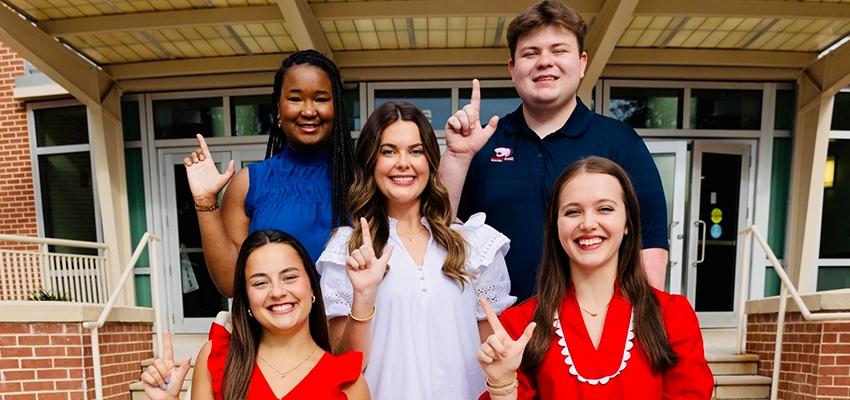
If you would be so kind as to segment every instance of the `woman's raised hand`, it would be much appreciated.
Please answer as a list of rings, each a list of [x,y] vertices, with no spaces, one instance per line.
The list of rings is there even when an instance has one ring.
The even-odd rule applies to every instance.
[[[360,293],[369,292],[375,293],[384,276],[389,269],[388,263],[394,248],[393,245],[388,246],[380,258],[376,257],[368,224],[365,218],[360,218],[362,240],[362,244],[359,248],[352,251],[347,260],[347,274],[352,284],[353,290]]]
[[[144,370],[141,376],[145,392],[151,400],[174,400],[179,399],[184,380],[190,368],[190,360],[188,357],[178,366],[174,365],[173,349],[170,334],[168,330],[163,330],[164,351],[163,358],[157,358],[154,363]]]
[[[201,134],[196,134],[200,147],[185,158],[183,162],[186,168],[190,189],[196,204],[201,206],[210,205],[217,202],[217,196],[230,180],[234,174],[235,170],[233,160],[230,161],[226,169],[223,173],[220,174],[210,153],[206,142]]]
[[[480,366],[491,383],[498,384],[511,380],[520,366],[525,348],[532,336],[537,323],[532,322],[526,327],[523,333],[517,340],[513,340],[503,327],[493,309],[485,299],[479,299],[484,310],[493,333],[480,346],[477,356]]]

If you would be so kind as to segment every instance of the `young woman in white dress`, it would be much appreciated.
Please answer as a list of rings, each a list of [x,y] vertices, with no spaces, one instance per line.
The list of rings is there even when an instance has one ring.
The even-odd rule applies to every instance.
[[[361,131],[356,150],[355,180],[348,197],[354,227],[338,228],[317,263],[330,326],[331,344],[337,352],[358,351],[364,353],[365,376],[374,399],[436,400],[475,399],[484,389],[484,379],[476,359],[476,350],[491,331],[478,298],[485,298],[498,313],[514,303],[504,258],[509,246],[508,238],[484,223],[484,214],[475,214],[464,224],[453,224],[448,194],[438,178],[439,145],[432,128],[424,114],[413,105],[405,103],[385,103],[372,114]]]

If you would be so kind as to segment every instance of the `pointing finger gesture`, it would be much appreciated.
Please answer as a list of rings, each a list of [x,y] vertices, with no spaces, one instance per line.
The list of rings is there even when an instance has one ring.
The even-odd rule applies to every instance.
[[[235,170],[233,159],[229,162],[227,167],[223,173],[219,173],[218,169],[210,153],[206,141],[200,133],[196,135],[200,147],[186,157],[183,162],[186,168],[188,183],[196,204],[203,205],[208,205],[217,201],[218,194],[229,181],[234,174]]]
[[[471,157],[480,150],[495,131],[498,123],[498,116],[491,117],[488,123],[483,127],[481,126],[480,115],[481,93],[479,80],[474,79],[472,83],[472,90],[470,103],[450,117],[446,123],[445,132],[447,148],[447,152],[457,156]]]
[[[173,348],[170,335],[168,330],[163,330],[164,352],[162,358],[158,358],[142,373],[141,378],[145,392],[151,400],[172,400],[179,399],[184,380],[190,368],[190,360],[188,357],[179,366],[175,366],[173,356]]]
[[[360,218],[362,241],[362,245],[350,253],[346,263],[348,276],[355,291],[362,292],[376,290],[389,268],[388,263],[392,254],[394,246],[391,245],[386,248],[381,257],[377,257],[374,248],[368,223],[365,218]]]
[[[511,338],[502,325],[493,309],[485,299],[479,299],[484,310],[489,324],[493,332],[481,345],[477,354],[479,363],[489,381],[496,384],[508,381],[512,378],[521,364],[523,352],[533,335],[536,323],[532,322],[527,326],[521,336],[515,340]]]

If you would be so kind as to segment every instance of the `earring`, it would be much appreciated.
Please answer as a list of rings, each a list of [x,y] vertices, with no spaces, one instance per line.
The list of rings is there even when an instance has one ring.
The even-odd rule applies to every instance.
[[[251,309],[248,309],[248,313],[250,317],[253,317],[253,314]]]
[[[316,296],[314,295],[312,295],[312,303],[315,303],[316,299]]]
[[[282,129],[282,126],[280,118],[280,114],[278,114],[276,120],[277,118],[277,126]]]

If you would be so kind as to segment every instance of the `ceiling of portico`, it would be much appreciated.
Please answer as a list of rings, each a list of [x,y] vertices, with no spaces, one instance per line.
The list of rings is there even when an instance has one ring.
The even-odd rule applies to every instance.
[[[348,76],[382,78],[369,70],[388,72],[388,68],[440,68],[457,72],[455,79],[465,78],[471,66],[498,66],[502,74],[508,57],[505,33],[513,17],[532,2],[528,0],[357,0],[2,0],[8,7],[0,11],[21,14],[40,31],[89,59],[117,81],[180,76],[251,73],[274,70],[284,55],[305,48],[316,48],[330,54]],[[819,53],[850,34],[850,0],[736,0],[716,1],[694,0],[578,0],[569,2],[589,23],[590,56],[604,55],[605,71],[622,71],[626,67],[683,67],[784,70],[789,76],[815,61]],[[426,79],[428,74],[412,74],[410,78]],[[602,35],[594,42],[593,35]]]

